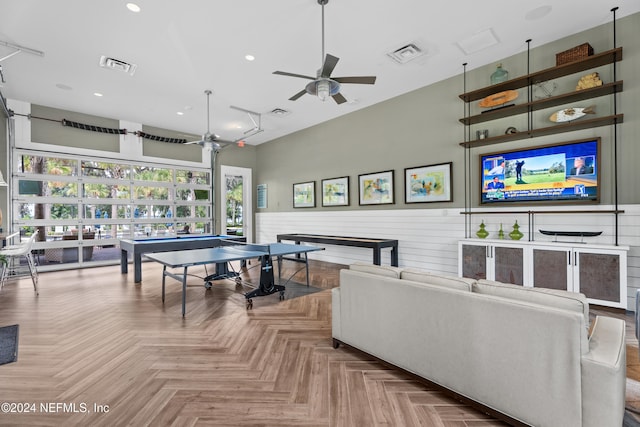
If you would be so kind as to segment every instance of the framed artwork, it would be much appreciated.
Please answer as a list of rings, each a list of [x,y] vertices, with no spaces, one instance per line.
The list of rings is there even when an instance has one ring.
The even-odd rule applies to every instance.
[[[308,182],[300,183],[293,184],[293,207],[296,208],[311,207],[315,207],[315,181]]]
[[[443,202],[452,201],[452,183],[451,176],[452,162],[447,163],[423,166],[411,168],[405,168],[405,203],[416,203]]]
[[[261,209],[266,208],[267,208],[267,184],[258,184],[257,189],[257,208]]]
[[[359,205],[394,204],[394,170],[367,174],[359,175]]]
[[[322,206],[349,206],[349,176],[346,177],[342,177],[322,180]]]

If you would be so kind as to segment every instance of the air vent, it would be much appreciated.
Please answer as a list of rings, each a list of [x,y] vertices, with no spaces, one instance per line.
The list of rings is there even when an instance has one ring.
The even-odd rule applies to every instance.
[[[133,76],[137,67],[137,65],[128,63],[124,61],[104,56],[101,56],[99,65],[104,68],[110,69],[123,72]]]
[[[283,117],[288,115],[292,113],[291,112],[287,110],[280,108],[275,108],[268,113],[270,114],[277,117]]]
[[[426,52],[414,43],[409,43],[391,52],[387,53],[388,56],[396,62],[400,64],[404,64],[417,58],[423,55]]]

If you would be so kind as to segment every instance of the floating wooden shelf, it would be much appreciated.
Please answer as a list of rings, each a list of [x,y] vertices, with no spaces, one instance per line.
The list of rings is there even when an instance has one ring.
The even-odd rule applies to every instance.
[[[466,125],[470,125],[494,120],[519,114],[521,114],[561,105],[608,95],[615,93],[622,92],[623,88],[623,81],[617,81],[617,82],[606,84],[598,87],[586,89],[535,101],[487,111],[480,114],[459,119],[460,122]]]
[[[617,214],[624,213],[624,210],[524,210],[502,210],[498,211],[465,211],[459,213],[465,215],[476,215],[499,214],[527,214],[531,215],[540,214],[573,214],[577,213],[588,214]]]
[[[490,145],[523,139],[574,131],[584,129],[617,124],[623,122],[624,115],[622,114],[608,116],[582,120],[579,119],[574,121],[542,128],[519,132],[481,139],[468,141],[459,143],[462,147],[469,148],[478,147]]]
[[[505,82],[493,85],[459,95],[462,100],[466,102],[471,102],[502,91],[518,89],[538,83],[565,76],[616,62],[622,60],[622,47],[614,49],[590,56],[581,60],[546,69],[520,77],[511,79]]]

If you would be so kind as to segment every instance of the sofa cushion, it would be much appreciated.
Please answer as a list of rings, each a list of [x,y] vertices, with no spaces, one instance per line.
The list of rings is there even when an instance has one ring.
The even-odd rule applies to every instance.
[[[472,285],[473,292],[498,296],[523,301],[531,302],[543,305],[582,313],[585,319],[585,324],[589,326],[589,306],[585,295],[581,293],[571,292],[562,290],[541,288],[531,288],[522,286],[487,280],[480,280]]]
[[[406,269],[401,272],[400,278],[406,280],[440,286],[448,287],[466,291],[471,291],[472,284],[475,283],[475,279],[466,278],[462,278],[454,276],[448,276],[417,269]]]
[[[387,277],[399,279],[402,271],[402,269],[398,267],[386,266],[381,266],[372,264],[356,262],[350,265],[349,269],[356,271],[364,272]]]

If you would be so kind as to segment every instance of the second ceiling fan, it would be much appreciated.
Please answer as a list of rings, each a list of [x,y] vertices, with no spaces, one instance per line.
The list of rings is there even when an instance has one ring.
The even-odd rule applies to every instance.
[[[217,152],[226,146],[232,144],[234,141],[226,141],[219,139],[219,136],[214,133],[210,132],[210,96],[213,92],[210,90],[205,90],[205,94],[207,98],[207,130],[200,140],[188,142],[185,144],[197,144],[199,145],[208,151]]]
[[[322,7],[322,55],[323,61],[322,66],[317,72],[317,76],[315,77],[281,71],[275,71],[274,74],[307,79],[312,81],[306,85],[305,89],[292,96],[289,100],[295,101],[306,93],[317,96],[324,101],[331,96],[337,104],[341,104],[347,101],[345,97],[340,93],[341,84],[374,84],[376,80],[376,76],[330,77],[340,58],[328,54],[325,55],[324,38],[324,7],[330,0],[316,0]]]

